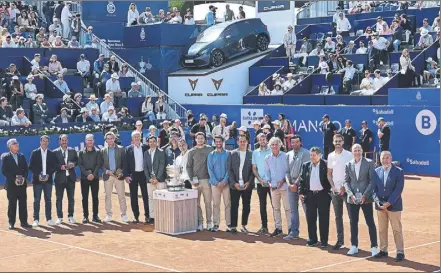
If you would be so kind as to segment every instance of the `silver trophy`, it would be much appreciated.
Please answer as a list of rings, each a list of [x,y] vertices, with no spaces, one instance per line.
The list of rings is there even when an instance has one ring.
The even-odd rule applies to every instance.
[[[362,200],[362,195],[363,197],[362,193],[359,192],[359,189],[357,189],[357,192],[355,194],[356,204],[361,204]]]
[[[15,181],[14,181],[16,186],[20,186],[24,185],[25,181],[25,178],[21,175],[16,175]]]
[[[185,190],[185,185],[181,178],[182,170],[182,168],[174,162],[173,165],[169,165],[166,167],[166,171],[168,178],[166,181],[167,187],[169,191],[181,191]]]
[[[146,72],[146,64],[143,59],[143,56],[141,56],[141,61],[138,63],[140,68],[139,71],[139,72],[143,74],[144,73]]]

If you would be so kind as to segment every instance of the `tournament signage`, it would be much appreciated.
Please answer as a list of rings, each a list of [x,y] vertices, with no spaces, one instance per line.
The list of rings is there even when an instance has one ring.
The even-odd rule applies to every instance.
[[[257,3],[258,7],[258,11],[259,13],[264,12],[281,11],[290,9],[290,1],[258,1]]]

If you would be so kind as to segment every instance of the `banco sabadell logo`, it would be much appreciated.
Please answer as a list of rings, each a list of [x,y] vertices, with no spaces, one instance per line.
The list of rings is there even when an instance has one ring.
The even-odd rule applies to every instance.
[[[415,122],[416,127],[419,132],[424,135],[429,135],[433,133],[436,129],[437,125],[437,119],[435,115],[432,111],[425,109],[423,110],[422,110],[416,115]]]

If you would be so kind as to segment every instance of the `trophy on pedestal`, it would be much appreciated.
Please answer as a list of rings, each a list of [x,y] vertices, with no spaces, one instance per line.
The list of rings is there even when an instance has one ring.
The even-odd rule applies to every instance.
[[[181,191],[185,190],[185,185],[181,178],[182,171],[180,166],[175,164],[173,161],[173,165],[168,165],[166,168],[168,179],[166,179],[166,181],[167,187],[169,191]]]

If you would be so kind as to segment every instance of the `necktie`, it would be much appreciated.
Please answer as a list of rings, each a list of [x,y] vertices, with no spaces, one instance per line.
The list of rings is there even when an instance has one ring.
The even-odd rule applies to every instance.
[[[221,134],[223,137],[224,131],[224,127],[221,127]]]

